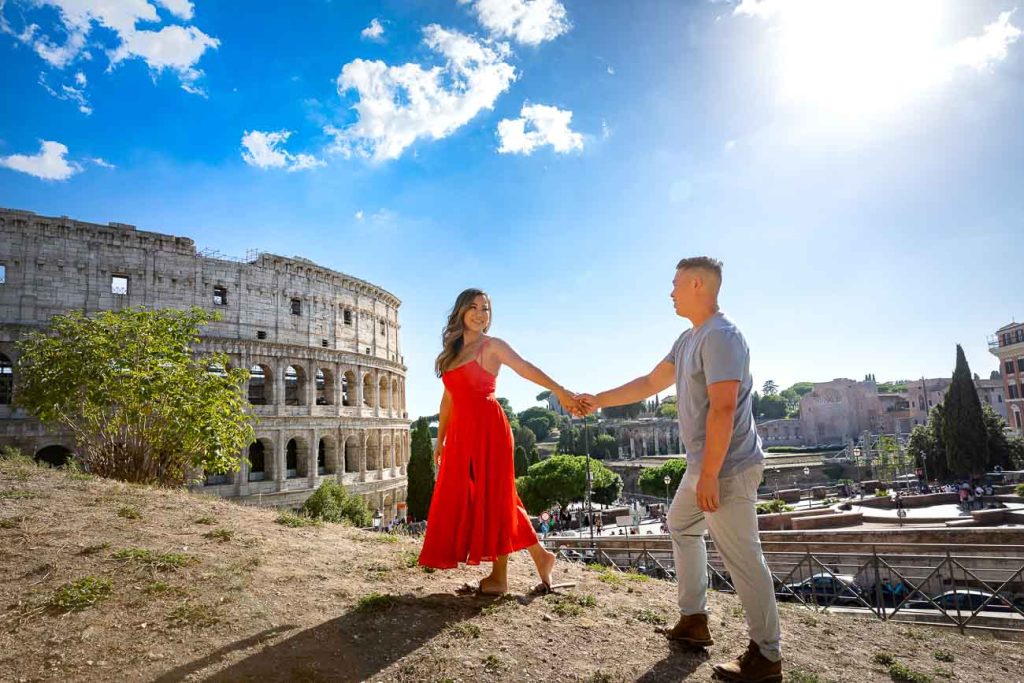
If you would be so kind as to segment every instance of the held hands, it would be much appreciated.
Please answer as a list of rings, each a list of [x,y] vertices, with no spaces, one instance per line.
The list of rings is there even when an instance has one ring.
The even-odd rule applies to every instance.
[[[587,393],[576,394],[576,398],[582,410],[581,416],[594,413],[600,406],[595,395]]]
[[[582,409],[579,403],[577,395],[564,389],[556,389],[554,392],[561,406],[567,411],[573,415],[578,417],[583,415]]]

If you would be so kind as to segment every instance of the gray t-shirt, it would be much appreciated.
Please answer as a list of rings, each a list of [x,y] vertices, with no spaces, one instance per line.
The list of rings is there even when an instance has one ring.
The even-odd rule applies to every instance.
[[[703,460],[706,437],[706,424],[709,408],[708,385],[723,381],[740,381],[732,437],[719,476],[729,476],[764,460],[764,456],[753,418],[751,405],[752,383],[749,367],[749,349],[740,331],[723,313],[718,312],[698,327],[692,328],[681,333],[665,360],[675,365],[679,425],[686,452],[688,467],[699,466]]]

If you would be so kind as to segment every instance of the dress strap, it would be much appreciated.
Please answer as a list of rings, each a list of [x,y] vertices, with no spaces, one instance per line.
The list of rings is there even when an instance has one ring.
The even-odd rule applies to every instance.
[[[485,349],[487,344],[490,342],[490,338],[486,338],[480,345],[475,360],[479,363],[481,363],[484,349]]]

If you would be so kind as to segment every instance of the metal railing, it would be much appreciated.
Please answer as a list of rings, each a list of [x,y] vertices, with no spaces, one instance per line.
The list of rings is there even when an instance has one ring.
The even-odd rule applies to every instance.
[[[770,550],[770,546],[795,546],[793,542],[765,541],[765,557],[773,577],[777,599],[791,601],[815,611],[836,610],[868,613],[884,621],[925,623],[957,628],[961,633],[970,627],[1024,634],[1024,546],[979,546],[956,554],[946,546],[933,544],[879,544],[828,542],[827,547],[835,550],[788,549]],[[543,543],[565,560],[603,565],[672,581],[676,580],[670,540],[664,539],[589,543],[583,539],[552,537]],[[709,588],[725,592],[735,592],[731,579],[711,540],[707,538]]]

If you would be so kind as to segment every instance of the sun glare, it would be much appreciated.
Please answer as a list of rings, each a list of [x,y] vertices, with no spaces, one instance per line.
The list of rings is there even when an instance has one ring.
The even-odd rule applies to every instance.
[[[942,5],[934,0],[798,0],[786,4],[778,19],[776,36],[780,51],[781,96],[787,103],[812,105],[834,114],[854,117],[890,110],[906,102],[943,78],[946,58],[939,41],[943,22]]]

